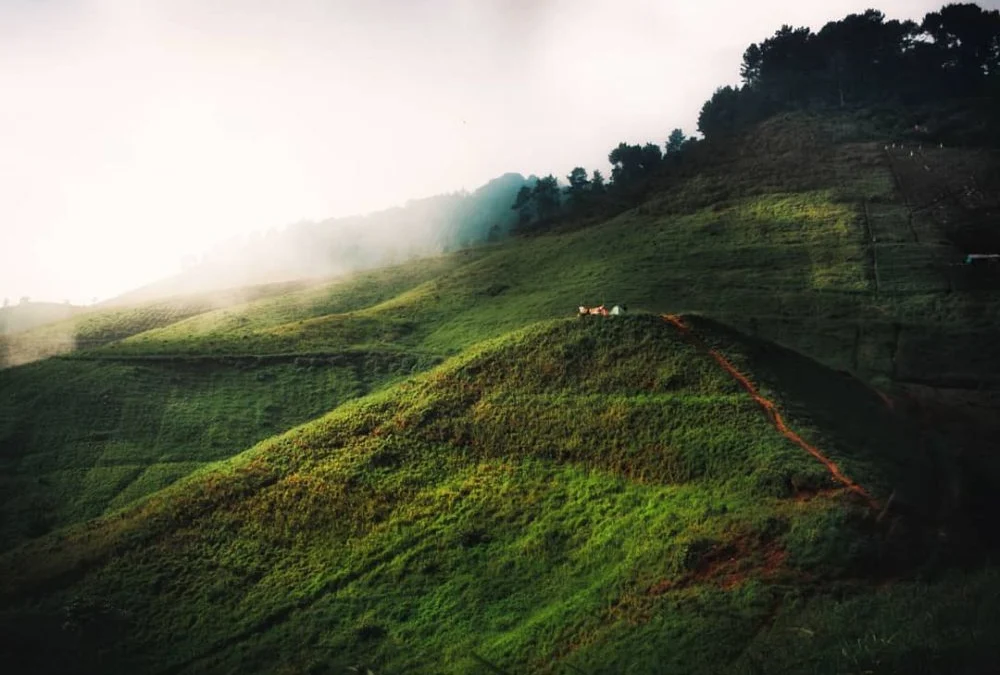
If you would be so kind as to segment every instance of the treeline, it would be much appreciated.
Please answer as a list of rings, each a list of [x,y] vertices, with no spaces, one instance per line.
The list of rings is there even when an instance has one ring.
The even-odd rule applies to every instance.
[[[984,10],[975,4],[951,4],[926,15],[921,22],[888,20],[882,12],[872,9],[827,23],[819,32],[783,25],[771,38],[750,45],[743,54],[740,85],[720,87],[701,109],[697,128],[709,142],[743,130],[775,114],[790,110],[885,106],[893,117],[899,110],[926,104],[961,100],[966,111],[980,113],[976,130],[963,129],[962,139],[987,144],[1000,142],[1000,10]],[[598,170],[589,175],[583,167],[575,167],[567,177],[568,186],[563,188],[552,174],[520,189],[511,208],[518,213],[518,232],[539,231],[564,218],[582,213],[599,216],[634,205],[645,195],[655,178],[660,185],[670,180],[671,171],[689,162],[690,148],[700,142],[675,128],[662,149],[655,143],[636,145],[621,143],[607,156],[613,168],[608,182]]]
[[[574,167],[566,177],[567,186],[561,187],[557,178],[551,174],[520,188],[511,207],[518,215],[517,231],[521,233],[540,230],[562,218],[583,213],[598,215],[622,206],[628,206],[647,192],[654,177],[662,174],[671,167],[679,166],[687,152],[699,140],[686,137],[681,129],[673,129],[662,148],[655,143],[635,144],[621,143],[609,152],[608,160],[612,167],[608,181],[598,169],[590,173],[583,167]]]
[[[872,9],[827,23],[818,33],[785,25],[763,42],[751,44],[743,55],[740,86],[718,88],[699,114],[698,129],[708,138],[734,133],[775,113],[791,109],[893,105],[911,106],[947,100],[977,98],[994,107],[1000,92],[1000,10],[987,11],[974,4],[948,4],[939,11],[927,13],[919,24],[913,21],[887,20],[882,12]]]

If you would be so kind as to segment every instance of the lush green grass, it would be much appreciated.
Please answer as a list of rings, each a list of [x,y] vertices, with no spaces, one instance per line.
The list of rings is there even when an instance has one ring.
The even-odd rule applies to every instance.
[[[31,633],[53,644],[42,660],[66,655],[103,672],[150,670],[271,672],[280,665],[305,672],[338,672],[361,660],[380,672],[470,672],[478,655],[511,671],[552,671],[562,661],[595,672],[631,667],[646,672],[668,665],[678,672],[715,672],[753,646],[777,599],[808,598],[795,579],[807,573],[814,589],[841,579],[852,598],[866,590],[865,572],[900,545],[866,526],[866,508],[843,495],[813,492],[835,487],[824,466],[776,432],[755,402],[711,359],[658,317],[638,316],[620,320],[565,320],[540,325],[479,346],[424,376],[359,401],[91,524],[36,543],[4,558],[4,594],[13,600],[8,617],[30,608],[41,626],[75,600],[84,607],[79,631],[94,651],[79,653],[64,632]],[[844,437],[846,446],[826,450],[881,497],[906,475],[884,452],[908,447],[906,433],[863,385],[847,381],[826,394],[845,416],[812,416],[801,432],[816,441]],[[774,364],[760,385],[776,397],[794,403],[800,377],[819,387],[845,379],[791,352],[747,342],[707,321],[696,329],[738,364]],[[789,423],[798,426],[806,415],[786,402]],[[838,663],[839,651],[831,646],[822,663]]]
[[[236,454],[254,443],[321,414],[390,380],[428,367],[427,359],[395,354],[355,354],[335,358],[138,360],[126,362],[52,360],[0,372],[0,461],[2,465],[0,517],[0,550],[64,524],[88,519],[161,488],[206,463]]]

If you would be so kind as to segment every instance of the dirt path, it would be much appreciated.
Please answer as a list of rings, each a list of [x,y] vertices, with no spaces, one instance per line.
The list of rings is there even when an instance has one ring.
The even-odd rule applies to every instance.
[[[824,465],[836,481],[852,492],[862,497],[872,509],[879,510],[878,502],[863,488],[846,476],[834,462],[788,427],[774,403],[761,395],[752,382],[719,352],[708,345],[693,333],[680,316],[667,314],[662,316],[665,320],[679,329],[693,344],[713,358],[722,368],[738,382],[764,410],[771,422],[780,433],[814,457]]]

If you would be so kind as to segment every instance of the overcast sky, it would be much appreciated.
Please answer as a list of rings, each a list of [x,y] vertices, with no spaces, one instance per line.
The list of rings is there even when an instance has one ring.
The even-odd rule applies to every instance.
[[[813,27],[873,5],[875,0],[774,0],[752,3],[723,0],[356,0],[0,0],[0,297],[82,302],[107,297],[175,272],[183,259],[235,234],[396,205],[412,198],[477,186],[506,171],[564,176],[575,165],[607,170],[607,152],[620,141],[663,143],[672,127],[694,132],[698,110],[717,86],[737,83],[742,50],[786,23]],[[919,0],[884,0],[876,5],[891,18],[919,18],[944,3]]]

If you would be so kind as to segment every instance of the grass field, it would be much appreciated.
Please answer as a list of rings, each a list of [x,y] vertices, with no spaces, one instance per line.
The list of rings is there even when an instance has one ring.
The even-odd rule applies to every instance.
[[[862,117],[778,117],[659,185],[647,201],[604,222],[566,222],[549,232],[339,279],[93,311],[7,339],[5,364],[26,363],[0,371],[0,641],[35,672],[340,672],[363,663],[377,672],[606,672],[748,673],[982,672],[998,637],[997,572],[989,563],[998,472],[991,410],[1000,389],[1000,291],[988,271],[960,265],[989,185],[980,180],[972,197],[960,190],[988,161],[976,150],[930,149],[916,160],[889,150]],[[822,463],[784,435],[709,349],[723,356],[810,446],[819,450],[875,499],[874,508],[845,488]],[[579,304],[627,303],[632,315],[616,320],[571,318]],[[660,317],[682,313],[690,336]]]

